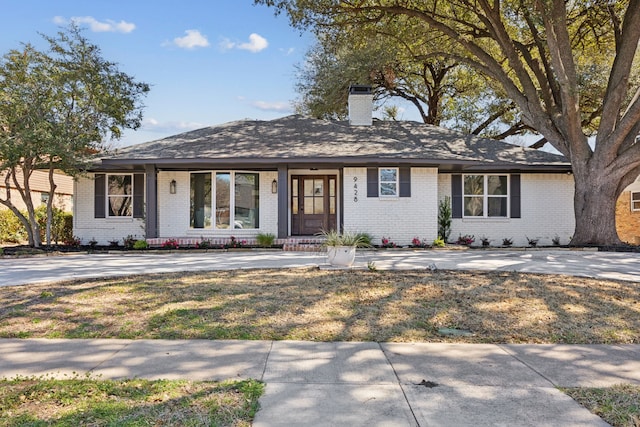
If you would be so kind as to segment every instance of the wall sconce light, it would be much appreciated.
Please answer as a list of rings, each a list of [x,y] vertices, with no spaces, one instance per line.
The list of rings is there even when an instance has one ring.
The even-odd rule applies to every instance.
[[[276,180],[274,179],[271,184],[271,191],[273,194],[277,194],[278,190],[278,184]]]
[[[170,194],[176,194],[177,186],[177,184],[175,180],[171,180],[170,185]]]

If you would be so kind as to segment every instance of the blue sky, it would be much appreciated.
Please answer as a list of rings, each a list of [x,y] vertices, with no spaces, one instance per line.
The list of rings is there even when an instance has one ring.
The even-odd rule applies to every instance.
[[[293,113],[291,103],[297,96],[294,90],[295,65],[303,61],[305,52],[313,42],[313,36],[291,28],[285,16],[274,16],[273,9],[262,6],[254,6],[252,0],[187,0],[180,2],[161,0],[150,2],[131,0],[5,0],[0,20],[0,53],[4,54],[26,41],[44,49],[45,45],[38,33],[52,35],[73,19],[86,29],[85,37],[102,48],[103,58],[119,63],[120,69],[153,86],[146,100],[144,127],[136,132],[127,132],[117,145],[127,145],[156,139],[197,128],[242,119],[272,119]]]

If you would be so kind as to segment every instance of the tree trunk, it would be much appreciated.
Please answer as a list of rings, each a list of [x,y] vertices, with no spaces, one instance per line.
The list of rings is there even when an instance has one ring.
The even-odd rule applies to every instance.
[[[615,215],[618,195],[617,190],[620,179],[616,176],[587,168],[584,172],[576,172],[574,167],[575,190],[574,201],[575,219],[576,221],[574,235],[571,241],[571,245],[618,245],[622,243],[617,234]]]
[[[46,224],[46,245],[51,247],[51,240],[53,216],[53,206],[55,191],[57,187],[54,180],[54,168],[52,162],[50,164],[48,175],[49,184],[50,188],[49,193],[49,197],[47,201],[46,210],[47,217]]]

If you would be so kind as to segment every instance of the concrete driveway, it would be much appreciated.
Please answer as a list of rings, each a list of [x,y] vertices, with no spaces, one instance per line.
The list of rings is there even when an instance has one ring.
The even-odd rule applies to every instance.
[[[0,286],[62,281],[86,278],[186,271],[201,271],[258,268],[292,268],[310,266],[329,268],[324,253],[314,252],[249,251],[245,252],[201,252],[162,252],[94,254],[80,254],[26,258],[0,259]],[[557,250],[434,250],[366,251],[358,252],[354,268],[365,268],[372,262],[378,270],[410,270],[431,268],[496,271],[511,271],[559,274],[640,282],[640,254],[604,252]]]

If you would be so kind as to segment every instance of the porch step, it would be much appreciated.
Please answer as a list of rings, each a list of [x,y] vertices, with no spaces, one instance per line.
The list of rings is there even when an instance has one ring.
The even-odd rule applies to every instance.
[[[277,240],[282,241],[283,249],[285,251],[317,252],[323,250],[324,239],[320,238],[290,238],[286,239],[279,239]]]

